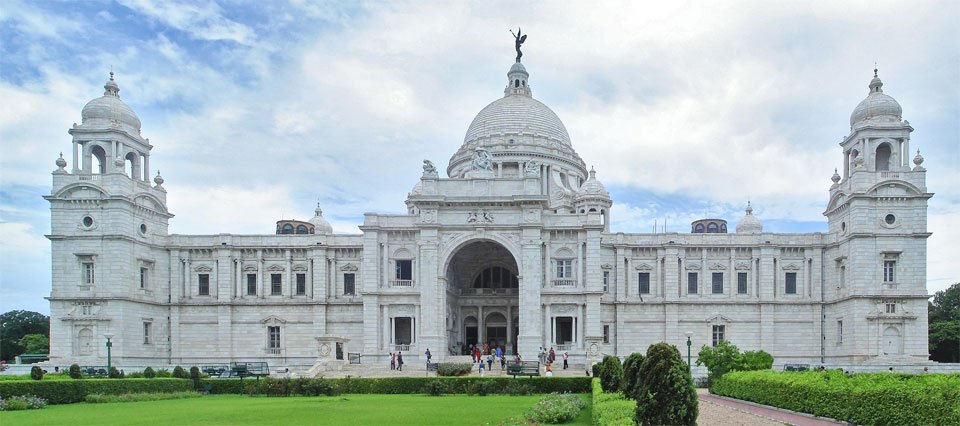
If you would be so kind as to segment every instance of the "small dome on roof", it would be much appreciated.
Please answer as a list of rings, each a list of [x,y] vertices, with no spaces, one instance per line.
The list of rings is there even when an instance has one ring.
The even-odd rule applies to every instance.
[[[139,135],[141,128],[141,121],[135,112],[121,100],[118,94],[120,89],[115,81],[111,71],[109,80],[104,85],[105,91],[103,96],[92,100],[84,106],[81,113],[83,125],[107,128],[114,124],[120,125],[133,135]]]
[[[851,128],[864,121],[889,122],[900,122],[902,118],[902,109],[899,103],[893,98],[883,93],[882,88],[883,83],[879,78],[875,69],[875,74],[869,85],[870,91],[867,97],[857,105],[851,115],[850,122]]]
[[[315,216],[308,221],[315,226],[315,234],[333,234],[332,225],[324,219],[322,215],[322,211],[318,204],[317,208],[315,210]]]
[[[596,171],[591,167],[588,178],[580,187],[575,196],[576,201],[586,198],[599,198],[610,199],[609,192],[605,190],[604,185],[596,179]]]
[[[753,208],[748,200],[748,205],[745,211],[745,215],[737,225],[736,230],[737,233],[762,233],[762,223],[757,217],[753,215]]]

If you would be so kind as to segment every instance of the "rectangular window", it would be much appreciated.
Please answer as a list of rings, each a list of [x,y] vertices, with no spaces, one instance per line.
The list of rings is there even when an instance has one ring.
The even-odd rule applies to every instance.
[[[739,272],[737,277],[738,279],[738,294],[747,294],[748,282],[748,276],[746,272]]]
[[[147,345],[151,343],[152,335],[151,331],[152,327],[152,323],[148,322],[143,322],[143,344]]]
[[[606,292],[605,293],[609,291],[609,282],[610,272],[608,271],[603,271],[603,292]]]
[[[716,346],[721,340],[725,340],[725,325],[712,325],[712,346]]]
[[[140,289],[144,289],[148,288],[148,269],[141,266],[140,271]]]
[[[712,294],[721,294],[724,292],[723,287],[723,273],[719,272],[713,272],[712,275]]]
[[[344,295],[351,295],[351,296],[355,295],[355,274],[351,273],[346,273],[343,275],[344,291]]]
[[[838,319],[837,324],[837,343],[838,343],[842,344],[843,340],[843,321]]]
[[[90,305],[81,305],[81,314],[84,315],[90,315],[92,314],[92,310]]]
[[[208,296],[210,293],[210,287],[209,274],[198,274],[198,295],[204,296]]]
[[[696,294],[698,291],[698,273],[694,272],[688,272],[688,294]]]
[[[840,275],[839,280],[839,286],[841,287],[845,287],[846,267],[841,265],[839,275]]]
[[[608,325],[603,325],[603,343],[605,344],[609,344],[610,342],[610,326]]]
[[[787,272],[785,275],[785,294],[797,294],[797,273],[793,272]]]
[[[638,286],[640,294],[650,294],[650,273],[646,272],[639,272],[638,275]]]
[[[82,265],[83,276],[82,283],[88,285],[93,285],[95,282],[95,268],[93,262],[83,262]]]
[[[556,279],[572,279],[572,260],[557,260],[556,263],[557,267],[556,274]]]
[[[395,273],[395,280],[412,280],[412,260],[396,260]]]
[[[890,314],[895,314],[896,312],[896,304],[894,303],[886,303],[885,306],[885,313]]]
[[[306,275],[303,273],[297,273],[296,276],[296,295],[301,296],[305,295],[306,291]]]
[[[257,274],[246,274],[247,282],[247,289],[246,293],[250,296],[256,296],[257,292]]]
[[[883,281],[886,283],[891,283],[895,282],[895,269],[896,261],[892,260],[885,260],[883,263]]]
[[[281,344],[280,326],[268,326],[268,349],[280,349]]]
[[[271,295],[282,295],[282,274],[271,274]]]

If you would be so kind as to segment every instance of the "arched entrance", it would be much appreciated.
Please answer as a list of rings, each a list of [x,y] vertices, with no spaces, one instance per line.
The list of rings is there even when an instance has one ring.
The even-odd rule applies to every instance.
[[[499,346],[507,353],[516,354],[519,311],[519,293],[518,264],[509,250],[499,243],[488,240],[476,240],[463,245],[452,255],[446,269],[447,292],[446,309],[453,325],[447,329],[447,340],[456,353],[465,353],[471,345],[492,350]]]
[[[900,353],[901,342],[899,330],[896,327],[890,326],[883,331],[883,355],[899,355]]]

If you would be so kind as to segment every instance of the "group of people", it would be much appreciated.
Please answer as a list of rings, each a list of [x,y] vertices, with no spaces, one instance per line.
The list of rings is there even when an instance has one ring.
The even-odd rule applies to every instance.
[[[390,352],[390,369],[393,370],[402,371],[403,364],[404,364],[402,352],[395,352],[397,353]]]
[[[550,347],[548,351],[544,347],[540,347],[539,354],[538,354],[540,362],[545,365],[547,376],[552,376],[552,366],[556,361],[556,353],[553,347]],[[569,354],[565,350],[562,355],[563,369],[567,369],[569,366]]]

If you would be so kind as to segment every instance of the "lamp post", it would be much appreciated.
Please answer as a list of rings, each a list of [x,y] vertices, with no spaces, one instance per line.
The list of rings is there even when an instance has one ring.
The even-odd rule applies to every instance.
[[[691,349],[692,343],[691,338],[694,332],[690,331],[686,331],[685,334],[687,338],[687,342],[686,342],[688,350],[688,367],[692,369],[691,360]]]
[[[111,333],[105,333],[104,336],[107,340],[106,342],[107,356],[107,373],[109,378],[111,371],[111,353],[112,343],[111,339],[115,336]]]

